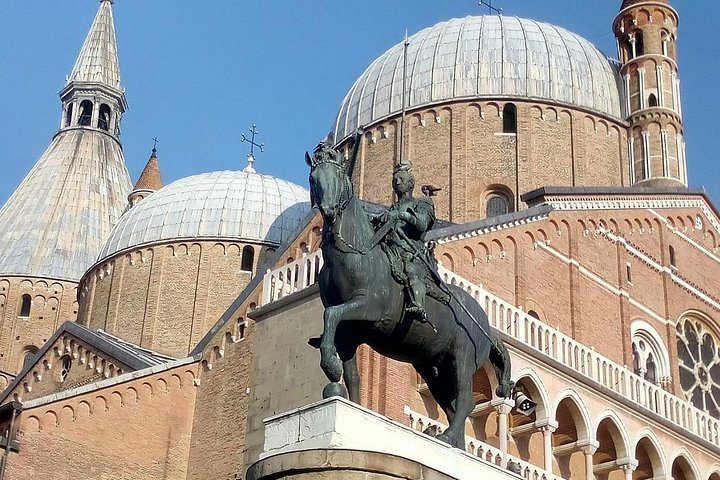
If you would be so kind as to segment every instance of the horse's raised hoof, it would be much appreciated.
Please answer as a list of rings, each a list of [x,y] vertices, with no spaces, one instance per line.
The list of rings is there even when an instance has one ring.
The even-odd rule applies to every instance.
[[[344,385],[338,382],[331,382],[325,386],[322,393],[323,399],[327,399],[329,398],[338,396],[343,398],[348,399],[348,394],[347,390]]]

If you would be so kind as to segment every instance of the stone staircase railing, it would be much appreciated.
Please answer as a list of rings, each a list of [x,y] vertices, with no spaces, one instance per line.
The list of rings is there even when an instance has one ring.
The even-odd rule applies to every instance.
[[[694,434],[720,448],[720,421],[658,386],[634,374],[624,367],[597,353],[592,349],[551,327],[491,293],[440,266],[439,273],[448,284],[456,285],[467,292],[480,303],[487,313],[491,326],[529,347],[541,358],[550,358],[620,395],[635,404],[638,410],[655,413],[685,431]],[[322,263],[322,253],[318,250],[280,268],[268,271],[263,280],[263,305],[304,289],[316,283]]]

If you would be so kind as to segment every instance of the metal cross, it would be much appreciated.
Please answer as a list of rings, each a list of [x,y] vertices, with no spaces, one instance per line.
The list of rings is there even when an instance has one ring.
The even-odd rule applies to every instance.
[[[250,155],[254,156],[254,148],[257,147],[260,149],[260,152],[264,152],[263,147],[264,149],[264,143],[259,144],[254,141],[256,135],[259,133],[256,128],[256,124],[252,124],[252,128],[250,130],[251,136],[250,140],[241,132],[241,142],[247,142],[251,144]]]
[[[159,142],[159,141],[156,136],[155,138],[154,136],[153,140],[154,144],[153,146],[153,150],[156,150],[157,145]]]
[[[502,10],[502,8],[497,8],[493,6],[493,0],[479,0],[478,5],[484,6],[488,7],[490,15],[494,12],[499,15],[501,14]]]

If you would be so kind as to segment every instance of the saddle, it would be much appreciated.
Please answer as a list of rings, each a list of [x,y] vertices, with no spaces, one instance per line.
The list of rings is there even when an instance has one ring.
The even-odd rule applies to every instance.
[[[449,304],[450,296],[446,288],[440,285],[442,281],[437,271],[437,262],[432,254],[427,254],[423,263],[425,267],[425,272],[424,281],[426,288],[426,295],[444,304]],[[403,260],[398,253],[383,242],[381,248],[387,257],[393,279],[405,289],[409,286],[408,279],[404,269]],[[433,266],[433,269],[428,268],[428,264]],[[406,308],[408,303],[406,300]]]

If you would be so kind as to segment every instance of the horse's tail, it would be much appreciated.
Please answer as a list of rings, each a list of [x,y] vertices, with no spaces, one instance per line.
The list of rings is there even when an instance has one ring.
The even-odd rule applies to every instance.
[[[493,366],[499,384],[496,390],[496,394],[500,397],[505,398],[510,398],[514,388],[515,382],[511,380],[511,363],[509,353],[502,340],[497,335],[493,335],[489,357],[489,359]]]

